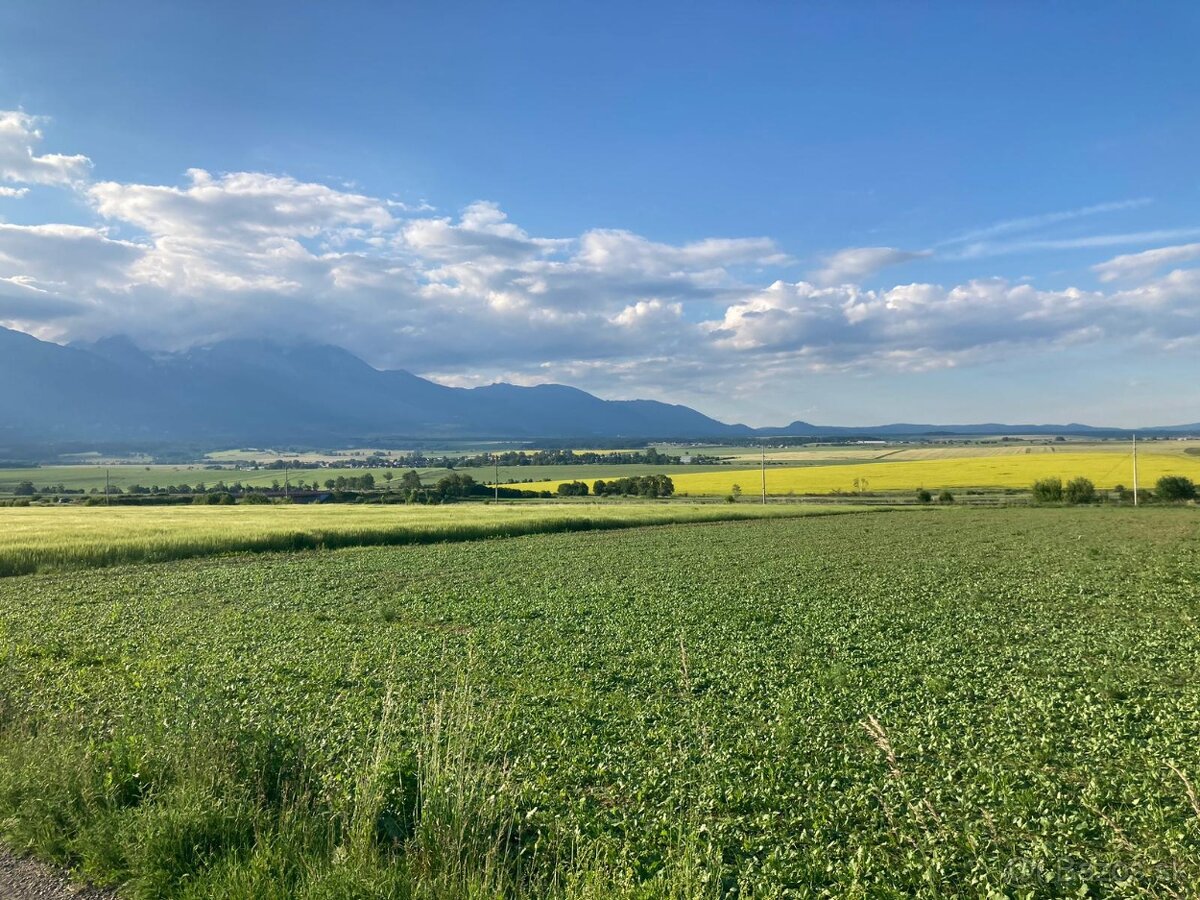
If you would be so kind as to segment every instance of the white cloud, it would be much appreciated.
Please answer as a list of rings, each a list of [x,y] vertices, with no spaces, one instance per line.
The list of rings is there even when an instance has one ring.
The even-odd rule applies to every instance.
[[[1130,200],[1095,204],[1080,208],[1011,219],[962,233],[941,242],[942,245],[971,242],[1006,234],[1034,230],[1062,222],[1105,213],[1123,211],[1145,206],[1152,202],[1150,198],[1138,198]]]
[[[822,268],[813,274],[816,280],[827,285],[858,281],[884,268],[931,255],[928,251],[907,251],[890,247],[859,247],[844,249],[825,258]]]
[[[870,290],[854,283],[883,268],[928,254],[887,247],[848,248],[829,257],[812,282],[769,281],[761,272],[791,261],[768,237],[714,238],[676,243],[655,241],[627,230],[597,229],[569,236],[539,236],[513,222],[496,203],[474,202],[455,217],[288,176],[243,171],[217,175],[194,168],[180,185],[61,182],[92,206],[92,224],[0,225],[0,322],[67,340],[124,332],[150,347],[172,348],[237,336],[297,337],[339,344],[379,365],[413,369],[469,383],[504,378],[592,382],[604,376],[626,394],[664,393],[684,385],[688,394],[737,396],[756,380],[816,371],[923,370],[963,365],[1025,350],[1120,339],[1165,349],[1191,347],[1200,335],[1200,274],[1183,271],[1117,291],[1042,290],[1031,284],[980,278],[957,285],[915,283]],[[1101,263],[1100,277],[1119,271],[1145,276],[1193,251],[1166,247]]]
[[[1033,251],[1083,249],[1150,243],[1167,240],[1183,239],[1200,236],[1200,226],[1186,228],[1150,230],[1135,232],[1104,234],[1065,238],[1032,239],[1006,242],[980,242],[969,244],[950,258],[969,260]]]
[[[765,238],[731,239],[708,239],[679,246],[653,242],[625,230],[592,230],[581,238],[578,260],[582,264],[609,271],[633,271],[652,276],[667,276],[675,273],[719,270],[738,265],[781,265],[789,261],[772,240]]]
[[[924,369],[981,360],[1015,349],[1133,337],[1161,343],[1200,333],[1200,272],[1178,272],[1133,290],[1109,294],[1072,288],[1052,292],[999,279],[979,279],[949,288],[931,284],[898,285],[888,290],[868,291],[852,285],[820,288],[805,282],[778,282],[729,306],[721,318],[705,324],[716,345],[734,351],[784,356],[815,369],[841,368]]]
[[[382,231],[396,224],[385,201],[287,177],[245,172],[226,174],[216,178],[203,169],[192,169],[187,172],[190,184],[185,187],[99,182],[87,189],[87,195],[101,216],[133,225],[151,236],[206,243],[277,241],[282,238],[333,238],[359,234],[358,229]]]
[[[13,188],[4,186],[0,186],[0,198],[20,198],[26,196],[28,193],[28,188]]]
[[[18,110],[0,110],[0,178],[12,182],[35,184],[70,184],[86,178],[91,170],[91,162],[86,156],[78,155],[48,154],[38,155],[34,150],[44,137],[38,127],[40,119]]]
[[[1123,279],[1144,277],[1163,267],[1200,258],[1200,242],[1181,245],[1169,246],[1136,253],[1120,255],[1092,267],[1102,282],[1110,282]]]

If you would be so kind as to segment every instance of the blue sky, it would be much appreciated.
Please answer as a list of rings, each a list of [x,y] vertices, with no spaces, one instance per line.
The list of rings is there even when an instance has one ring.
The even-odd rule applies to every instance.
[[[0,323],[61,341],[121,332],[161,350],[250,333],[338,342],[382,367],[403,367],[453,383],[566,381],[611,397],[644,396],[686,402],[727,420],[778,424],[796,416],[819,422],[1069,420],[1125,425],[1200,421],[1200,66],[1195,65],[1200,9],[1193,4],[337,4],[175,4],[24,2],[0,7],[0,160]]]

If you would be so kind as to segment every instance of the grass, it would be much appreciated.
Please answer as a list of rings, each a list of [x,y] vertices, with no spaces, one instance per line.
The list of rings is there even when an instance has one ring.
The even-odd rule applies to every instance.
[[[528,534],[595,530],[676,523],[833,514],[857,511],[846,507],[740,505],[732,508],[713,504],[617,502],[567,503],[460,504],[437,506],[381,505],[182,507],[0,507],[0,577],[143,562],[159,562],[228,553],[255,553],[472,540]]]
[[[935,515],[873,514],[530,536],[498,541],[201,560],[0,580],[0,832],[9,844],[64,863],[133,897],[608,897],[1195,896],[1200,890],[1200,746],[1200,517],[1194,509],[950,509]]]
[[[1106,451],[1058,452],[891,461],[891,457],[870,463],[767,468],[767,483],[769,495],[855,493],[855,479],[865,479],[871,492],[912,492],[921,487],[932,490],[981,488],[986,489],[1027,488],[1037,479],[1057,476],[1066,480],[1078,476],[1090,477],[1101,490],[1120,484],[1132,486],[1132,464],[1130,455]],[[761,482],[759,469],[727,469],[710,473],[671,472],[676,491],[691,496],[722,496],[728,494],[733,484],[738,484],[749,494],[757,493]],[[1139,452],[1139,480],[1142,487],[1150,487],[1161,475],[1182,474],[1200,482],[1200,457],[1159,451]],[[557,490],[558,480],[525,486],[537,490]]]

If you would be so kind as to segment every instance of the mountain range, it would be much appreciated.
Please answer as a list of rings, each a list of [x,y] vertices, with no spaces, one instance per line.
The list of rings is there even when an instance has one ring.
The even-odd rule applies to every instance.
[[[548,384],[527,387],[501,383],[469,389],[444,386],[402,370],[377,370],[341,347],[316,344],[285,344],[264,340],[230,340],[174,353],[146,353],[125,336],[63,346],[0,327],[0,443],[14,445],[79,443],[227,446],[326,446],[429,439],[729,439],[770,436],[873,437],[931,434],[1117,434],[1120,430],[1078,425],[936,425],[905,423],[866,427],[820,426],[798,421],[773,429],[723,423],[686,406],[647,400],[604,400],[570,386]],[[1200,423],[1153,430],[1200,433]]]

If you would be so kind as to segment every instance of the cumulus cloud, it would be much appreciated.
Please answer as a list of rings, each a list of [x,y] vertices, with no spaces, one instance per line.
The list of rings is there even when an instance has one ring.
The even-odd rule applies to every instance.
[[[826,285],[858,281],[875,273],[884,268],[931,255],[929,251],[907,251],[890,247],[859,247],[844,249],[825,258],[822,268],[813,274],[817,281]]]
[[[1164,267],[1200,258],[1200,242],[1159,248],[1137,253],[1119,255],[1092,267],[1101,282],[1111,282],[1124,279],[1145,277]]]
[[[18,110],[0,111],[0,178],[12,182],[35,184],[69,184],[87,178],[91,168],[91,161],[84,155],[36,154],[36,147],[44,138],[38,127],[40,119]]]
[[[780,281],[727,307],[722,318],[705,324],[716,345],[736,351],[790,356],[818,369],[872,366],[887,369],[916,370],[958,365],[989,358],[1013,348],[1087,342],[1132,336],[1162,342],[1200,333],[1200,272],[1178,272],[1130,291],[1108,293],[1070,288],[1053,292],[1000,279],[979,279],[949,288],[933,284],[908,284],[874,292],[851,285],[825,287]]]
[[[26,196],[28,193],[28,188],[15,188],[3,186],[0,186],[0,198],[20,198]]]
[[[187,171],[188,185],[181,188],[167,186],[102,182],[92,185],[86,192],[98,213],[107,219],[128,223],[152,236],[207,243],[252,241],[256,244],[286,238],[335,238],[342,233],[361,234],[357,229],[384,230],[396,224],[385,201],[287,177],[245,172],[214,176],[201,168]]]

